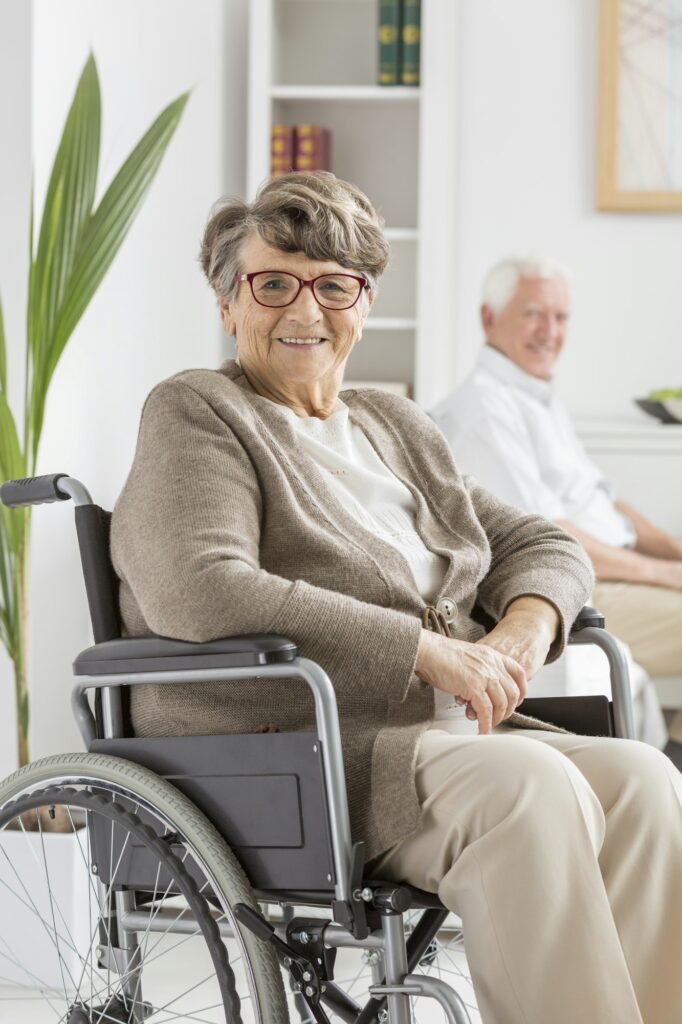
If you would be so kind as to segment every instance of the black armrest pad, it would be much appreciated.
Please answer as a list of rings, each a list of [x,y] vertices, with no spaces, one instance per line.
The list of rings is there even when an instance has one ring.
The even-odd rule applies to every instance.
[[[116,639],[95,645],[81,652],[73,661],[74,675],[107,675],[115,673],[126,674],[145,672],[193,670],[216,668],[236,668],[292,662],[298,656],[298,648],[293,642],[281,636],[266,634],[251,634],[241,636],[224,638],[204,643],[193,643],[154,636],[150,637]]]
[[[604,616],[591,606],[585,605],[580,611],[571,628],[571,635],[586,627],[605,628],[605,620]]]

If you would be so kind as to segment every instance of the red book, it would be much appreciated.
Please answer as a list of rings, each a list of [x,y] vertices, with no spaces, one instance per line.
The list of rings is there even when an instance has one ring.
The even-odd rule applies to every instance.
[[[300,171],[305,170],[313,171],[330,170],[330,134],[328,130],[316,125],[303,124],[296,126],[296,138],[295,169]]]
[[[274,177],[289,173],[294,170],[296,143],[296,133],[294,125],[274,124],[271,129],[271,176]]]

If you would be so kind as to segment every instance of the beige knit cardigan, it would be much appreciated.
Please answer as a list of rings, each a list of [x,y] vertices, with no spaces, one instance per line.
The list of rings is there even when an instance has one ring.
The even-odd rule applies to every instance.
[[[277,633],[296,641],[302,655],[318,662],[330,676],[337,693],[353,838],[366,840],[368,857],[374,857],[417,828],[421,814],[414,782],[414,765],[420,736],[434,715],[434,691],[413,674],[424,606],[408,564],[398,550],[366,530],[335,498],[319,469],[301,448],[285,412],[253,391],[238,365],[230,360],[217,371],[198,369],[181,373],[157,385],[145,402],[134,463],[112,518],[112,559],[120,581],[120,604],[125,633],[135,636],[155,634],[197,642],[244,633]],[[417,502],[416,527],[427,547],[450,560],[439,596],[454,600],[458,613],[450,628],[455,637],[475,642],[484,630],[470,615],[475,602],[497,620],[512,600],[526,594],[542,595],[559,609],[563,627],[549,659],[561,653],[570,624],[591,591],[592,572],[580,546],[553,523],[503,504],[456,469],[446,441],[426,414],[410,401],[379,391],[346,391],[340,395],[383,461],[412,492]],[[247,682],[136,688],[131,709],[136,733],[146,736],[249,732],[268,726],[289,730],[313,727],[313,700],[302,682],[258,679]]]

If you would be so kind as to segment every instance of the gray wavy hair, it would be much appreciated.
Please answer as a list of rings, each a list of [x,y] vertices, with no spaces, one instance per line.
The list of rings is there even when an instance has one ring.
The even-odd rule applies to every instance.
[[[388,262],[390,249],[383,233],[384,222],[361,189],[326,172],[295,172],[268,181],[261,186],[253,203],[248,204],[236,198],[221,199],[213,208],[203,236],[199,258],[203,271],[218,297],[226,302],[233,301],[238,285],[234,275],[245,272],[240,264],[242,245],[255,232],[268,244],[285,252],[302,252],[310,259],[335,262],[347,269],[362,272],[373,292]]]
[[[496,263],[486,274],[483,282],[481,300],[483,305],[489,306],[495,314],[501,312],[515,295],[521,278],[526,278],[551,280],[560,277],[570,289],[571,281],[571,274],[563,265],[541,254],[529,253],[527,254],[512,254]]]

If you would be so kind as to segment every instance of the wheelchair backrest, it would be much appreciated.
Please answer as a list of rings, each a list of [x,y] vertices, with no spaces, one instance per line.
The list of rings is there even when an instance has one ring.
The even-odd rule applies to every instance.
[[[111,513],[93,504],[76,506],[75,516],[81,561],[95,644],[121,637],[121,623],[118,602],[118,580],[112,565],[110,553],[110,535]]]

